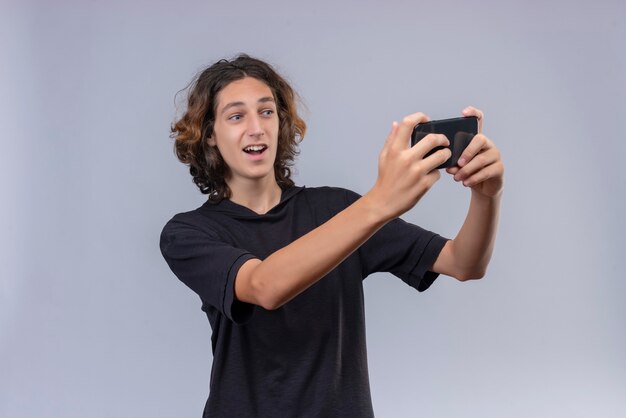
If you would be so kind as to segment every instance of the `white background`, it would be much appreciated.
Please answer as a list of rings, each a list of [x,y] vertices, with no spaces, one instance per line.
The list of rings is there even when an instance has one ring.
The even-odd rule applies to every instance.
[[[435,118],[454,117],[469,103],[485,110],[485,132],[501,148],[507,171],[500,232],[494,257],[485,280],[462,284],[442,276],[427,293],[419,294],[391,275],[376,275],[366,280],[369,362],[374,408],[379,417],[626,417],[626,284],[617,262],[624,257],[624,158],[626,134],[626,7],[622,1],[576,2],[350,1],[176,2],[133,0],[125,1],[3,1],[0,16],[1,237],[0,288],[0,417],[200,417],[207,394],[210,369],[210,329],[197,297],[172,275],[157,249],[161,228],[173,214],[198,207],[206,198],[196,190],[187,169],[175,159],[168,130],[177,113],[174,97],[204,66],[242,51],[269,61],[290,80],[302,97],[309,129],[297,163],[297,183],[308,186],[334,185],[365,193],[376,179],[378,154],[392,121],[419,110]],[[466,213],[469,192],[446,177],[404,218],[452,238]]]

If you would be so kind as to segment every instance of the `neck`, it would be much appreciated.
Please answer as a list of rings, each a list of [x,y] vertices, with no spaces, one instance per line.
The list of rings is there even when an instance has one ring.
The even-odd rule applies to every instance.
[[[274,177],[270,177],[263,179],[248,180],[233,182],[235,181],[226,181],[231,191],[231,196],[230,200],[235,203],[245,207],[259,214],[265,214],[280,202],[282,192]]]

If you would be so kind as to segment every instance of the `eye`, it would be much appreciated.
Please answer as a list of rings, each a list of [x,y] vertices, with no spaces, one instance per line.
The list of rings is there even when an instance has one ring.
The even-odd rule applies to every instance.
[[[276,112],[272,109],[266,109],[262,111],[261,114],[262,115],[266,117],[269,117],[275,113]]]
[[[229,115],[228,120],[237,121],[241,120],[243,116],[240,114],[234,114],[230,116]]]

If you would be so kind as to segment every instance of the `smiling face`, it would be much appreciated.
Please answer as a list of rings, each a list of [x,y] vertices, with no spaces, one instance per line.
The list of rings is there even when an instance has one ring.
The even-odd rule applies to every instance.
[[[277,151],[279,123],[275,100],[270,88],[263,82],[250,76],[230,83],[220,91],[217,97],[217,103],[213,133],[208,140],[210,146],[216,146],[230,170],[226,180],[230,187],[251,182],[268,181],[276,185],[274,166]]]

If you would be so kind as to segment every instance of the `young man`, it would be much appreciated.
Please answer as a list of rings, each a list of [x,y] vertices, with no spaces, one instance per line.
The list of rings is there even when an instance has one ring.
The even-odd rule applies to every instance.
[[[451,241],[397,218],[413,207],[441,176],[436,168],[450,157],[450,150],[442,149],[424,158],[431,149],[449,143],[445,136],[431,134],[411,148],[408,141],[414,125],[429,119],[419,112],[393,124],[379,158],[377,183],[362,197],[346,189],[296,187],[290,177],[297,142],[304,137],[305,125],[296,110],[295,95],[289,84],[264,62],[242,55],[231,61],[222,60],[202,72],[190,87],[186,113],[172,127],[176,153],[182,162],[188,164],[195,183],[210,199],[197,210],[177,215],[166,224],[161,237],[161,251],[175,275],[199,295],[212,328],[213,363],[209,396],[203,416],[277,417],[373,416],[368,380],[362,280],[372,272],[388,271],[420,291],[426,290],[440,273],[464,280],[483,277],[494,246],[504,169],[497,148],[481,133],[475,136],[455,167],[446,171],[473,191],[467,217],[457,236]],[[463,116],[477,116],[482,126],[482,112],[471,107],[464,110]]]

